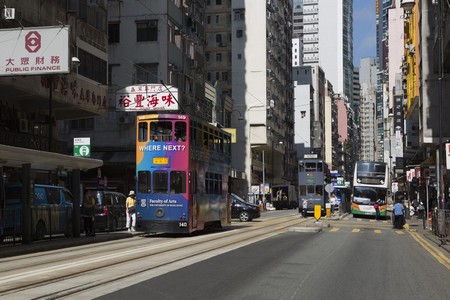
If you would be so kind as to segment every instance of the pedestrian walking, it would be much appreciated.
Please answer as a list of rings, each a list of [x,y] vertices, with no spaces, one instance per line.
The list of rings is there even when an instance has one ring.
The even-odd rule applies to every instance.
[[[337,200],[336,195],[333,193],[332,193],[330,198],[331,214],[332,216],[334,213],[335,207]]]
[[[95,236],[94,224],[95,212],[95,205],[96,207],[95,199],[90,193],[90,191],[86,189],[84,192],[82,205],[81,210],[81,215],[83,219],[84,225],[85,236]]]
[[[302,203],[302,215],[305,219],[307,217],[308,201],[307,199],[304,199]]]
[[[423,219],[424,217],[424,212],[425,208],[423,202],[420,202],[418,206],[418,219]]]
[[[404,222],[404,218],[405,210],[403,203],[401,203],[401,200],[397,200],[397,201],[394,205],[393,210],[394,208],[394,229],[403,229]]]
[[[129,194],[126,200],[126,222],[128,230],[129,231],[135,231],[136,221],[136,203],[135,192],[132,190],[130,190]]]
[[[381,219],[380,218],[380,211],[379,206],[380,198],[379,200],[378,198],[374,204],[374,208],[376,213],[375,218],[377,220]]]

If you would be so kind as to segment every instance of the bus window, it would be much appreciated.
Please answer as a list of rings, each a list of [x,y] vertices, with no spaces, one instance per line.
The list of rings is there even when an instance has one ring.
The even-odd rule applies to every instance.
[[[184,122],[176,122],[175,125],[175,139],[178,141],[186,141],[186,123]]]
[[[182,193],[186,193],[186,173],[181,171],[171,171],[170,175],[171,181],[170,189],[171,193],[179,194]]]
[[[155,171],[153,174],[153,193],[157,194],[158,193],[168,193],[168,173],[165,171]]]
[[[149,193],[151,192],[150,185],[151,180],[151,175],[149,171],[139,171],[138,174],[138,192],[141,193]]]
[[[141,142],[146,142],[148,139],[148,123],[146,122],[139,122],[138,129],[138,141]]]

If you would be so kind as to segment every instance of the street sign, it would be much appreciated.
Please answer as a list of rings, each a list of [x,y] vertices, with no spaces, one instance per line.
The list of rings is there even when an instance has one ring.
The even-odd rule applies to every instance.
[[[319,221],[321,217],[321,205],[315,205],[314,208],[314,216],[317,222],[318,221]]]
[[[74,156],[77,157],[90,157],[90,152],[91,154],[90,147],[90,138],[74,138]]]
[[[325,191],[329,193],[333,192],[334,188],[334,186],[330,184],[326,184],[328,185],[325,185]]]

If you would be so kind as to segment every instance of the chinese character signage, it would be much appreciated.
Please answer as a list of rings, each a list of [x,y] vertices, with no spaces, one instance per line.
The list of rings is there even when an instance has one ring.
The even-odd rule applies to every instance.
[[[177,100],[178,98],[178,89],[172,86],[166,86],[158,84],[144,84],[140,85],[135,85],[126,87],[121,89],[116,92],[116,111],[150,111],[173,110],[178,110],[179,108]]]
[[[0,52],[0,76],[33,75],[37,75],[61,73],[69,73],[70,69],[69,50],[69,26],[54,26],[50,27],[30,27],[26,28],[0,29],[0,41],[2,50]]]
[[[403,101],[403,96],[394,96],[394,111],[393,109],[394,117],[394,124],[395,132],[399,131],[401,133],[405,132],[404,131],[404,120]]]

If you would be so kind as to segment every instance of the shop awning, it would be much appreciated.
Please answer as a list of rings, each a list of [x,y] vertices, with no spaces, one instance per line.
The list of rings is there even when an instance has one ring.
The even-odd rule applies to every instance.
[[[77,170],[75,169],[86,170],[99,167],[103,165],[103,161],[98,159],[84,158],[67,155],[24,148],[16,147],[5,145],[0,145],[0,166],[13,167],[21,167],[25,164],[31,164],[31,169],[40,170]]]

